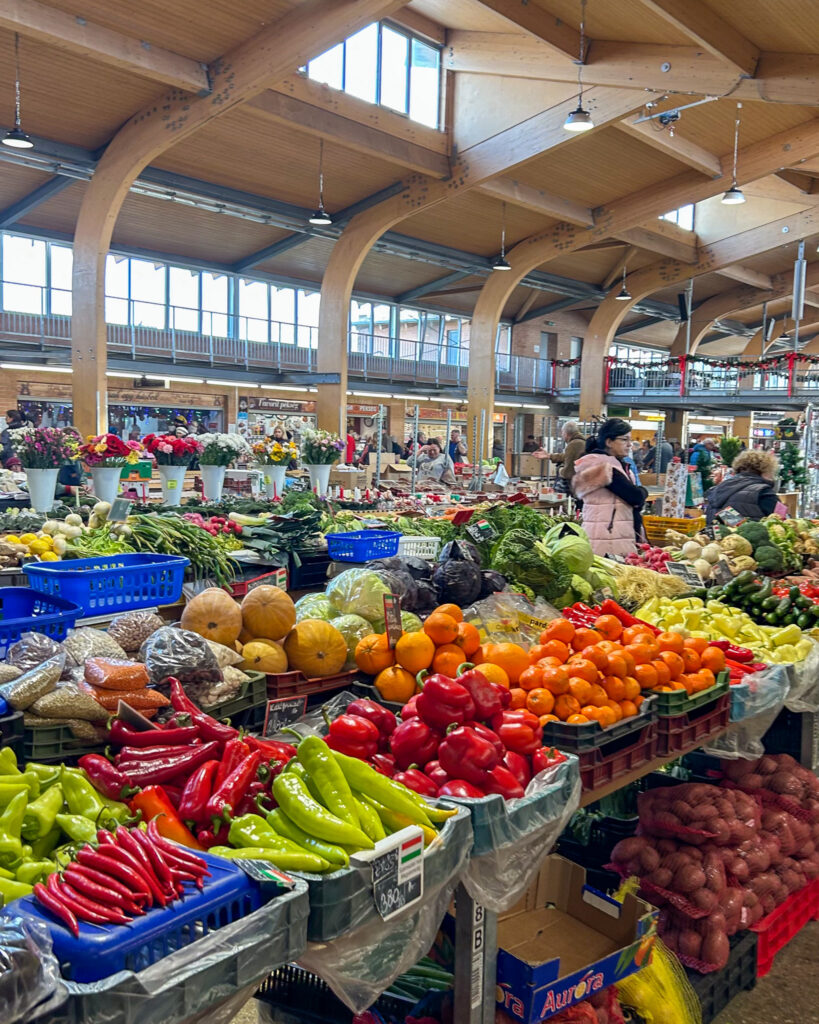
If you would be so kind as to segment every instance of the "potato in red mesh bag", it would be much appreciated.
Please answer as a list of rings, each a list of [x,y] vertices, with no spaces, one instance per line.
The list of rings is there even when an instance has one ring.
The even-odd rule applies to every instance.
[[[776,806],[810,822],[819,822],[819,779],[788,754],[771,755],[767,754],[755,761],[740,761],[724,763],[726,784],[757,795],[765,804]]]
[[[727,963],[730,955],[730,944],[726,929],[724,915],[720,912],[695,921],[671,909],[665,909],[660,912],[658,923],[658,933],[668,948],[675,952],[683,965],[704,974],[722,969]]]
[[[616,987],[612,985],[588,998],[589,1002],[596,1012],[597,1018],[597,1024],[626,1024],[617,995]]]
[[[639,827],[641,833],[661,838],[674,838],[696,845],[711,841],[727,841],[730,836],[730,830],[717,807],[716,801],[724,795],[719,787],[698,783],[694,783],[651,790],[640,794],[638,798]]]
[[[644,836],[633,836],[619,841],[611,852],[611,867],[625,878],[634,875],[640,877],[656,869],[660,863],[660,856],[651,839]]]

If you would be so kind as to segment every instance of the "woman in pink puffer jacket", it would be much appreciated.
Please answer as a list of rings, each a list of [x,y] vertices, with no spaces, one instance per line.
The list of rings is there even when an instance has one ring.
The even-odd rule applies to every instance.
[[[620,419],[608,419],[600,426],[597,436],[587,440],[587,453],[576,462],[572,488],[577,498],[583,501],[582,523],[596,555],[626,555],[635,551],[638,539],[642,539],[642,523],[640,511],[648,492],[637,485],[631,472],[623,460],[627,453],[630,440],[630,423]]]

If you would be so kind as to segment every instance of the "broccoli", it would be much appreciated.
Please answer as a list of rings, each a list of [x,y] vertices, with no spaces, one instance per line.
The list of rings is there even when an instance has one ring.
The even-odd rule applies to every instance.
[[[761,523],[753,521],[748,521],[740,525],[737,529],[736,533],[748,540],[756,553],[757,546],[770,546],[771,541],[767,528]]]
[[[754,555],[759,570],[763,572],[774,572],[779,571],[783,568],[784,562],[781,550],[769,544],[755,548]]]

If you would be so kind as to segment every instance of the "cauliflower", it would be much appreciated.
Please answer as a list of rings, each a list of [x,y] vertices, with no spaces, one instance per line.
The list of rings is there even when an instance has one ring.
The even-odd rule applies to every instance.
[[[742,555],[732,558],[730,563],[732,572],[736,575],[743,571],[756,569],[757,565],[756,561],[748,555]]]
[[[753,553],[753,548],[750,542],[744,537],[738,534],[731,534],[720,541],[719,545],[722,551],[730,556],[749,556]]]

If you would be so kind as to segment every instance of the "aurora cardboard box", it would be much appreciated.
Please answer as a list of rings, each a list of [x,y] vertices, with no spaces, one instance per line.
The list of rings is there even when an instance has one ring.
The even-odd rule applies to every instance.
[[[557,855],[547,857],[539,873],[519,904],[501,916],[498,923],[497,1006],[524,1024],[535,1024],[633,973],[648,964],[656,933],[657,910],[630,894],[622,905],[587,885],[584,868]]]

